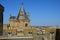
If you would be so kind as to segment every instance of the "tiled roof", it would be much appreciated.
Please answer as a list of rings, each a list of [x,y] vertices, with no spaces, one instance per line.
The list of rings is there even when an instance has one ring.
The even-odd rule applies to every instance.
[[[12,20],[16,19],[16,16],[11,16],[10,19],[14,19]]]
[[[24,18],[22,19],[27,20],[29,20],[29,18],[26,12],[25,11],[23,3],[22,4],[22,5],[19,11],[19,13],[17,17],[15,16],[11,16],[10,19],[15,20],[20,20],[20,15],[21,17],[20,13],[22,12]]]
[[[19,21],[20,12],[22,12],[24,19],[24,20],[28,20],[29,19],[25,11],[23,3],[22,2],[22,6],[21,7],[18,15],[17,18]]]

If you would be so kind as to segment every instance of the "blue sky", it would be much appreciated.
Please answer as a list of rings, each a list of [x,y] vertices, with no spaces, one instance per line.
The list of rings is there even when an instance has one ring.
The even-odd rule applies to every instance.
[[[35,26],[53,26],[60,25],[60,0],[23,0],[25,9],[26,12],[30,12],[30,25]],[[0,0],[0,4],[1,4],[5,7],[4,16],[4,24],[10,23],[9,22],[9,14],[14,15],[12,16],[17,16],[19,12],[20,7],[21,9],[22,0]]]

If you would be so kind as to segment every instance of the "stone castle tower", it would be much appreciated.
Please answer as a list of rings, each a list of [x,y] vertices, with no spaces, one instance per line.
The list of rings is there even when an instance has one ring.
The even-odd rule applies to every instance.
[[[23,33],[20,33],[20,31],[23,32],[25,28],[30,28],[30,21],[29,16],[30,18],[29,11],[27,14],[25,11],[23,3],[22,4],[22,5],[19,11],[18,16],[11,16],[11,14],[9,20],[10,18],[9,22],[10,20],[9,25],[10,23],[10,29],[16,29],[17,33],[14,33],[18,35],[23,35]],[[10,34],[10,33],[9,32],[9,34]]]

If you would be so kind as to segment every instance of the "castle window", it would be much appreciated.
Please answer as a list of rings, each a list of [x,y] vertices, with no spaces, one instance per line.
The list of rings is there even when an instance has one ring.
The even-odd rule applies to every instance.
[[[24,31],[19,31],[22,32]]]
[[[23,33],[23,31],[16,31],[19,33]]]
[[[10,32],[8,32],[8,36],[12,36],[12,33]]]
[[[32,32],[27,32],[30,34],[32,34]]]
[[[9,31],[8,34],[11,34]]]
[[[25,24],[25,27],[29,26],[27,25],[29,24]]]

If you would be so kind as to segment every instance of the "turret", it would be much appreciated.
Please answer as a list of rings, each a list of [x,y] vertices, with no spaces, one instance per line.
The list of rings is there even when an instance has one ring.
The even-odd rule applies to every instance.
[[[23,3],[22,2],[22,6],[21,6],[17,19],[19,20],[24,19],[26,18],[24,18],[26,14],[25,11]]]

